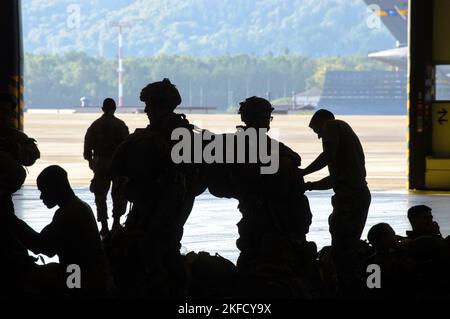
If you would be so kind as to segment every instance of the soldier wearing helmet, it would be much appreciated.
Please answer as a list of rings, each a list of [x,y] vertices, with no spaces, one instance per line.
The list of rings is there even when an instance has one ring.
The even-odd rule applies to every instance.
[[[273,174],[260,174],[261,162],[227,165],[222,165],[216,174],[220,174],[221,178],[212,178],[208,189],[217,196],[232,197],[239,200],[239,209],[243,217],[238,224],[239,237],[237,245],[241,252],[237,263],[238,269],[251,272],[260,264],[267,262],[280,263],[285,262],[272,250],[266,250],[269,246],[264,244],[270,238],[277,236],[293,239],[298,244],[303,244],[311,222],[311,215],[308,200],[304,195],[303,183],[298,170],[301,160],[298,154],[282,143],[271,139],[266,134],[268,147],[274,143],[278,144],[279,154],[279,170]],[[273,107],[266,99],[253,96],[240,103],[239,113],[245,125],[237,127],[241,130],[260,129],[268,131],[272,120]],[[245,151],[237,148],[236,152],[249,151],[247,143]]]
[[[34,139],[30,138],[24,133],[18,130],[12,125],[11,120],[13,116],[16,104],[14,100],[9,93],[0,93],[0,151],[5,151],[15,158],[22,166],[32,166],[41,155]]]
[[[241,120],[245,123],[247,127],[260,128],[270,129],[270,123],[273,119],[272,113],[274,109],[270,103],[270,102],[263,98],[253,96],[240,103],[240,107],[238,112],[241,116]]]
[[[148,84],[141,92],[140,98],[145,104],[145,111],[151,123],[144,129],[138,129],[125,140],[118,149],[113,159],[112,168],[115,175],[127,177],[126,196],[133,205],[126,221],[124,231],[126,236],[132,237],[143,250],[140,254],[144,256],[141,263],[115,265],[118,284],[122,289],[134,295],[143,290],[145,295],[157,297],[183,297],[185,289],[185,275],[180,252],[183,227],[192,209],[195,197],[201,193],[206,187],[199,182],[199,168],[193,164],[175,164],[171,158],[171,149],[175,142],[171,140],[172,131],[177,128],[185,128],[194,134],[193,127],[184,115],[175,113],[175,109],[181,102],[181,97],[177,89],[168,79]],[[117,270],[118,268],[127,269],[123,271]],[[150,268],[152,275],[148,277]],[[140,280],[133,281],[141,276]],[[133,278],[129,278],[132,272]]]

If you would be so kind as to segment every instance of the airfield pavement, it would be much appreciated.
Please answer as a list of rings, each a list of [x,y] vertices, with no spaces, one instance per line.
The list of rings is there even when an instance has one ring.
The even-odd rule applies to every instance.
[[[25,133],[37,140],[41,153],[41,157],[34,166],[30,167],[26,183],[33,186],[39,172],[48,165],[57,164],[62,166],[68,171],[71,182],[76,185],[87,185],[92,177],[92,173],[83,157],[83,139],[87,128],[100,114],[88,113],[54,113],[49,114],[35,113],[25,114]],[[406,172],[407,162],[407,120],[405,116],[339,116],[351,125],[360,138],[365,151],[369,188],[374,189],[402,189],[406,187],[407,176]],[[309,115],[275,115],[272,124],[270,135],[286,144],[301,155],[303,168],[309,163],[321,152],[321,142],[308,126]],[[238,115],[218,114],[187,114],[188,119],[194,124],[201,128],[205,128],[217,133],[235,131],[235,127],[241,123]],[[144,127],[149,123],[145,114],[117,114],[117,116],[126,122],[132,132],[139,127]],[[311,176],[311,180],[325,176],[327,172],[326,169]]]

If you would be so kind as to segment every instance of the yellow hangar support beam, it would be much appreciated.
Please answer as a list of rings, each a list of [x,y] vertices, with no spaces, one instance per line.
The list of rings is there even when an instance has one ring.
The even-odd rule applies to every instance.
[[[23,116],[24,104],[23,95],[24,91],[23,80],[23,53],[21,21],[21,5],[20,0],[9,0],[5,1],[0,1],[0,37],[2,44],[2,48],[0,51],[0,92],[5,93],[9,92],[14,97],[17,106],[15,114],[11,121],[19,129],[23,130]]]
[[[410,0],[409,21],[409,125],[409,188],[417,190],[450,190],[450,42],[448,38],[450,31],[450,0]]]

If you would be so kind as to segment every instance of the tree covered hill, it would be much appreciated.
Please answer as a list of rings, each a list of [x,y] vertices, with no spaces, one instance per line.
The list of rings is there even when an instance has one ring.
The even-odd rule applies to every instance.
[[[365,55],[368,51],[386,49],[394,46],[395,40],[385,28],[369,29],[366,23],[368,15],[367,8],[363,0],[163,0],[22,0],[25,51],[36,54],[60,54],[73,51],[84,52],[92,56],[115,57],[117,49],[117,30],[111,24],[117,21],[126,21],[133,25],[132,29],[126,30],[124,38],[125,54],[129,56],[146,56],[162,54],[176,54],[198,56],[215,56],[229,54],[277,55],[289,52],[309,56],[333,56],[357,54]]]

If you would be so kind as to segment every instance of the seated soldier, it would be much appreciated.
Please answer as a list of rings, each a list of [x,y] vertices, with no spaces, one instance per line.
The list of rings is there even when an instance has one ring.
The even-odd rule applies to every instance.
[[[57,255],[59,259],[59,264],[50,264],[43,266],[37,266],[30,276],[32,282],[48,293],[68,292],[66,281],[69,275],[67,266],[75,264],[79,266],[81,278],[81,295],[99,295],[106,291],[108,280],[107,263],[94,215],[90,207],[76,196],[69,183],[66,170],[56,165],[48,167],[41,172],[37,179],[37,186],[41,193],[40,198],[49,209],[59,206],[54,215],[51,223],[39,233],[34,230],[24,222],[17,218],[15,220],[15,231],[24,246],[36,254],[42,253],[50,257]]]
[[[399,238],[395,233],[395,232],[389,224],[385,223],[380,223],[371,227],[368,233],[367,238],[372,247],[376,250],[377,253],[387,253],[391,250],[397,248],[399,242]]]
[[[410,239],[415,239],[422,236],[431,236],[439,238],[443,238],[440,232],[440,228],[437,222],[433,221],[432,209],[425,205],[418,205],[411,207],[408,211],[408,219],[411,225],[412,229],[411,231],[407,231],[407,237]]]
[[[416,282],[414,278],[416,275],[416,263],[410,256],[409,247],[403,237],[397,236],[391,226],[386,223],[380,223],[371,227],[367,237],[369,242],[376,251],[373,255],[362,261],[365,270],[370,265],[375,265],[379,266],[382,274],[381,281],[381,289],[369,289],[367,292],[369,298],[387,298],[412,297],[414,292]]]

